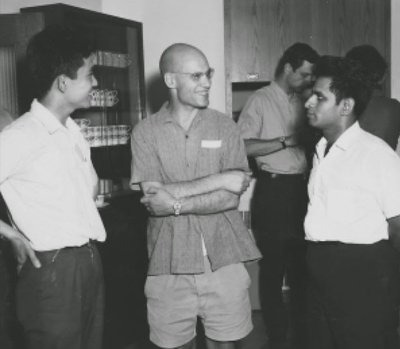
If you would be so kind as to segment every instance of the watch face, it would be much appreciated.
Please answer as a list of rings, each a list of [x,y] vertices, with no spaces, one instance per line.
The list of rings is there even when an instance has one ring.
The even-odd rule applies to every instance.
[[[177,217],[180,213],[181,209],[182,206],[180,202],[175,202],[173,206],[174,212],[174,213]]]

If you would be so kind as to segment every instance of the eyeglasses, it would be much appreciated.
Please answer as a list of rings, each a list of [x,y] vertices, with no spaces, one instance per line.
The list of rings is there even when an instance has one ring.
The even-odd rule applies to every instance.
[[[192,80],[196,82],[200,81],[204,76],[207,77],[208,80],[211,80],[214,74],[214,70],[213,68],[209,68],[206,72],[196,72],[192,73],[186,72],[170,72],[176,74],[180,74],[189,75]]]

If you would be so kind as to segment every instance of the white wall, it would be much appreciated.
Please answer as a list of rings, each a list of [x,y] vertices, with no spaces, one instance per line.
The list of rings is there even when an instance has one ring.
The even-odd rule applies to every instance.
[[[210,106],[221,111],[225,111],[225,100],[224,47],[223,4],[223,0],[102,0],[103,12],[143,22],[144,39],[145,73],[147,88],[147,107],[149,113],[155,112],[161,102],[166,99],[165,90],[159,79],[158,63],[162,51],[171,44],[178,42],[183,42],[191,44],[201,49],[207,57],[211,66],[215,68],[216,72],[214,76],[210,97]]]

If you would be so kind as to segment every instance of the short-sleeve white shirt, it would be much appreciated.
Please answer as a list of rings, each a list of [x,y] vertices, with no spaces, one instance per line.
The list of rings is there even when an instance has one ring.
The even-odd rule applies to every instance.
[[[324,137],[317,145],[308,189],[310,199],[305,222],[306,239],[312,241],[339,241],[345,243],[370,244],[381,240],[388,239],[388,226],[387,219],[400,215],[400,159],[394,151],[382,140],[362,130],[357,122],[346,130],[332,146],[328,154],[324,157],[327,142]]]
[[[19,118],[0,133],[0,189],[7,204],[14,226],[29,239],[34,249],[38,251],[46,251],[71,246],[79,246],[87,243],[89,239],[104,241],[106,236],[104,227],[92,197],[93,189],[97,181],[90,156],[90,148],[80,132],[79,128],[72,119],[68,117],[65,128],[52,113],[41,104],[35,100],[32,104],[31,110]]]

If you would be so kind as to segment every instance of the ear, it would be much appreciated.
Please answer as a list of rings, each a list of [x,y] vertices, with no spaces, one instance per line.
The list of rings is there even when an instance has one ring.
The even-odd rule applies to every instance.
[[[285,74],[287,74],[294,71],[293,70],[293,69],[290,63],[286,63],[284,66],[284,70]]]
[[[164,81],[167,87],[170,88],[174,88],[176,87],[176,83],[175,76],[171,73],[165,73],[164,76]]]
[[[341,113],[342,116],[346,116],[350,115],[353,111],[354,107],[355,104],[354,99],[350,98],[346,98],[342,100],[342,104]]]
[[[60,92],[64,93],[66,91],[67,85],[67,77],[64,75],[59,75],[56,79],[57,86]]]

